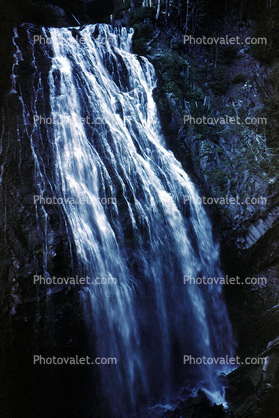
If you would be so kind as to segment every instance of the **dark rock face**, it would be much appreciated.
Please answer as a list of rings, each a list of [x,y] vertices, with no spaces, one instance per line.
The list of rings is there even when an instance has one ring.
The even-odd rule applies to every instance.
[[[80,414],[83,408],[75,401],[83,393],[85,397],[88,390],[83,382],[91,379],[85,370],[59,370],[53,366],[33,365],[33,355],[56,356],[87,355],[87,333],[79,300],[77,288],[67,286],[49,292],[49,287],[41,284],[34,284],[33,275],[64,277],[78,274],[79,270],[76,259],[74,245],[66,218],[60,205],[34,205],[34,195],[40,195],[43,191],[53,194],[51,186],[54,170],[51,148],[45,125],[36,128],[33,123],[34,114],[49,115],[48,85],[47,80],[50,63],[47,47],[38,45],[33,46],[27,34],[40,33],[40,29],[30,25],[18,28],[19,38],[14,38],[22,54],[22,58],[14,68],[14,89],[7,93],[4,107],[0,162],[1,170],[0,199],[0,232],[1,278],[0,284],[1,318],[0,336],[1,344],[0,367],[0,409],[3,417],[34,417],[65,416],[77,416],[77,408]],[[76,379],[82,381],[76,386]]]
[[[229,62],[223,61],[226,71],[223,79],[226,89],[219,91],[216,87],[217,83],[215,74],[218,70],[208,57],[207,53],[197,46],[190,48],[182,47],[183,34],[176,32],[166,34],[162,32],[155,35],[148,54],[155,66],[159,78],[158,87],[155,96],[161,116],[163,126],[171,148],[200,186],[200,195],[205,197],[204,207],[211,216],[214,226],[218,230],[227,269],[232,259],[227,253],[234,253],[244,265],[249,266],[257,257],[257,264],[254,270],[258,271],[277,262],[276,256],[279,213],[279,189],[276,171],[272,155],[267,148],[264,136],[261,132],[259,124],[254,125],[248,122],[260,114],[259,110],[263,107],[260,92],[270,70],[260,66],[250,53],[240,54],[235,50],[235,57]],[[228,36],[251,36],[251,28],[243,28],[230,32]],[[234,73],[241,74],[248,81],[235,84]],[[241,122],[228,124],[229,117]],[[192,123],[186,121],[185,116],[192,116]],[[206,123],[194,121],[205,117]]]
[[[168,144],[200,189],[201,199],[205,199],[203,204],[212,221],[216,237],[220,242],[223,265],[226,273],[243,277],[263,277],[263,272],[271,268],[275,274],[278,261],[279,205],[279,189],[276,168],[273,164],[272,156],[266,146],[264,137],[257,127],[251,127],[244,123],[239,125],[229,124],[184,124],[184,116],[221,118],[228,114],[243,121],[256,116],[263,105],[259,91],[270,70],[260,66],[250,53],[237,54],[225,68],[228,74],[226,79],[227,87],[226,91],[220,93],[213,81],[215,69],[205,52],[197,46],[190,48],[182,47],[182,34],[169,32],[167,36],[163,31],[157,34],[148,55],[154,64],[158,75],[158,86],[154,94],[157,103]],[[235,71],[244,73],[248,81],[241,84],[235,84],[233,75]],[[250,29],[242,28],[239,34],[249,34]],[[229,293],[235,293],[234,289],[230,287]],[[230,36],[239,35],[231,31]],[[245,291],[249,292],[249,288],[244,287]]]
[[[270,70],[259,65],[252,57],[250,51],[237,53],[233,62],[227,67],[229,84],[227,91],[218,96],[210,87],[210,62],[204,57],[201,49],[182,48],[182,35],[161,33],[148,51],[157,71],[159,80],[155,98],[158,105],[165,133],[170,147],[200,188],[200,196],[206,198],[239,197],[239,204],[232,205],[208,204],[204,206],[211,218],[216,235],[219,240],[224,271],[234,277],[239,276],[242,280],[247,277],[262,278],[267,279],[263,284],[236,286],[229,286],[224,289],[236,338],[239,344],[238,352],[242,357],[257,356],[265,349],[269,341],[278,338],[278,294],[279,290],[278,271],[279,219],[279,190],[276,169],[272,162],[272,157],[257,129],[248,129],[244,126],[195,127],[183,124],[183,116],[191,114],[198,118],[209,113],[221,117],[228,113],[231,107],[231,115],[244,117],[257,115],[262,106],[259,90],[264,84]],[[230,400],[232,416],[249,418],[258,417],[278,417],[278,398],[279,388],[276,376],[278,356],[273,350],[267,372],[268,377],[264,380],[262,366],[249,366],[241,367],[232,373],[229,380],[228,399]],[[247,82],[235,85],[230,83],[235,70],[245,73]],[[255,198],[256,204],[245,204],[246,197]],[[179,77],[179,71],[172,73],[172,67],[181,70],[180,85],[176,81]],[[195,106],[192,99],[181,98],[185,94],[197,100]],[[191,67],[194,69],[191,79]],[[175,51],[179,50],[179,57]]]
[[[278,412],[279,404],[278,400],[279,382],[278,374],[279,368],[278,338],[268,344],[268,348],[257,357],[265,360],[260,364],[249,366],[245,365],[236,370],[229,375],[229,383],[227,391],[227,398],[230,404],[230,409],[234,412],[237,417],[250,418],[273,418],[278,417]]]

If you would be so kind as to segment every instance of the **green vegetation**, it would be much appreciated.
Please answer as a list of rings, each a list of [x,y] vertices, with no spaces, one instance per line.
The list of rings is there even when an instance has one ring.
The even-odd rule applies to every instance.
[[[187,93],[189,93],[189,84],[186,80],[184,74],[186,74],[188,66],[186,62],[175,52],[170,52],[169,54],[163,55],[155,62],[155,66],[157,73],[163,79],[165,84],[164,88],[167,93],[173,93],[177,99],[183,99],[181,98],[189,99]]]
[[[134,25],[135,33],[133,39],[133,52],[140,55],[145,55],[147,52],[147,47],[146,43],[149,41],[152,36],[153,30],[151,26],[147,24],[136,24]]]
[[[193,103],[197,103],[198,107],[203,106],[204,94],[202,90],[198,85],[194,84],[197,79],[195,65],[187,56],[187,61],[179,56],[177,52],[173,51],[169,51],[169,53],[160,56],[154,63],[157,75],[164,81],[164,91],[167,93],[173,93],[177,101],[184,99],[189,102]],[[195,108],[193,110],[192,116],[195,112]]]
[[[221,168],[216,168],[218,169],[213,170],[211,176],[213,184],[219,189],[221,193],[226,193],[227,191],[227,185],[229,177],[228,176]]]
[[[131,14],[130,19],[130,24],[135,30],[133,38],[133,52],[140,55],[146,55],[148,51],[147,45],[146,45],[148,41],[152,38],[153,32],[153,28],[151,23],[155,18],[156,11],[155,8],[149,7],[142,7],[137,9]]]

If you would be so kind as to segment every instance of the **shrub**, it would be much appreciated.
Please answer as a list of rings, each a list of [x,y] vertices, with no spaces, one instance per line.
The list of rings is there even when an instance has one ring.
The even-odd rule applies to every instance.
[[[218,169],[213,170],[212,175],[212,180],[222,193],[226,193],[227,192],[227,188],[228,176],[221,168],[216,168]]]
[[[184,98],[188,100],[186,96],[190,90],[189,83],[186,82],[185,78],[182,74],[186,71],[187,67],[187,63],[175,52],[171,52],[162,56],[154,63],[157,74],[164,80],[164,86],[165,91],[174,93],[175,96],[179,99]]]
[[[152,37],[153,31],[151,26],[147,24],[136,24],[135,26],[134,24],[135,32],[135,33],[133,37],[133,52],[137,54],[142,55],[146,54],[147,50],[146,45],[147,41]]]

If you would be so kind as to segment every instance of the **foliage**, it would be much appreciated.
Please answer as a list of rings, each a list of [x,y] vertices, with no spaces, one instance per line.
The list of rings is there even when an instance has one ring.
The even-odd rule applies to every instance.
[[[227,192],[228,175],[220,168],[216,168],[216,169],[212,171],[212,180],[215,185],[219,188],[220,192],[225,193]]]
[[[135,31],[133,39],[133,52],[140,55],[144,55],[147,53],[147,49],[146,44],[151,37],[152,37],[153,31],[152,27],[148,24],[135,24],[134,27]]]
[[[202,91],[195,83],[197,77],[195,67],[193,62],[188,62],[184,59],[180,57],[178,53],[174,51],[171,51],[167,54],[162,55],[155,61],[154,65],[157,73],[164,81],[164,90],[168,93],[173,93],[177,100],[185,99],[186,101],[199,104],[199,107],[203,105],[204,95]],[[188,56],[187,59],[189,61]]]
[[[146,43],[152,38],[153,32],[153,27],[148,20],[153,20],[156,12],[154,8],[147,7],[143,7],[135,10],[131,18],[131,26],[134,26],[135,32],[133,38],[133,52],[140,55],[145,55],[147,52],[147,48]]]
[[[164,80],[166,92],[172,92],[178,99],[182,99],[185,95],[186,90],[188,90],[188,85],[183,75],[187,70],[187,63],[175,52],[169,52],[169,54],[165,54],[159,57],[159,58],[155,63],[155,68],[158,75]]]

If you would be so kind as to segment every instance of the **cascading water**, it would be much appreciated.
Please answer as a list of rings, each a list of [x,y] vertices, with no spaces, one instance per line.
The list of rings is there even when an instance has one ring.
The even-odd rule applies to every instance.
[[[93,336],[94,350],[98,357],[117,358],[117,365],[100,366],[103,390],[112,409],[112,415],[124,417],[130,411],[135,411],[148,399],[158,399],[170,395],[188,380],[197,384],[200,380],[213,398],[222,401],[216,371],[221,366],[201,365],[197,369],[183,364],[183,355],[216,357],[233,353],[232,333],[219,285],[203,286],[182,283],[184,275],[195,277],[220,277],[218,249],[213,242],[210,223],[202,206],[196,203],[197,192],[175,156],[166,149],[160,131],[160,124],[152,92],[156,85],[155,69],[146,58],[134,56],[131,52],[133,30],[102,25],[87,25],[83,30],[75,28],[52,28],[44,32],[46,38],[51,37],[52,61],[49,77],[51,119],[50,140],[53,144],[57,196],[63,197],[63,206],[69,220],[84,273],[91,278],[103,278],[106,284],[84,286],[81,295]],[[184,195],[191,202],[184,206]],[[79,200],[80,204],[71,204],[71,199]],[[107,284],[112,277],[116,283]]]

